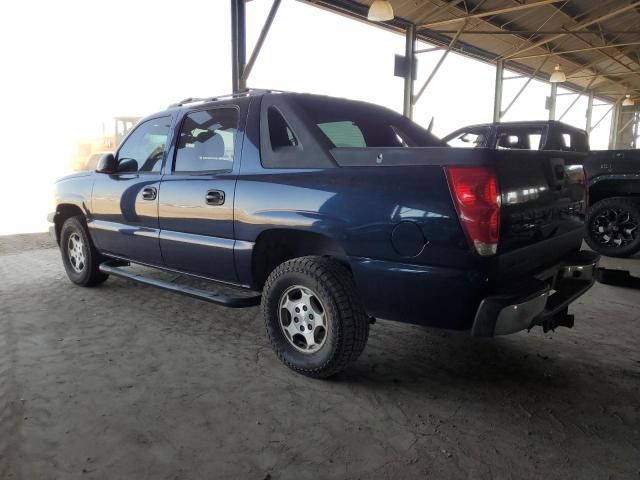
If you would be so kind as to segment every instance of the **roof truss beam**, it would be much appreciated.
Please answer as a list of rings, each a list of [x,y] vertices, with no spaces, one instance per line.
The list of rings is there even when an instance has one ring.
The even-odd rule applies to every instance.
[[[640,45],[640,42],[627,42],[629,43],[611,44],[600,46],[594,46],[586,48],[552,52],[540,54],[512,57],[511,60],[517,60],[535,58],[551,56],[559,56],[570,53],[575,53],[613,48],[617,48],[627,46],[636,45]]]
[[[444,62],[444,61],[450,52],[454,47],[462,31],[466,25],[466,20],[461,26],[458,32],[451,40],[447,48],[443,53],[441,57],[429,76],[418,92],[413,98],[412,103],[415,104],[419,99],[435,76],[438,71]]]
[[[541,1],[514,6],[471,14],[460,17],[437,21],[421,25],[417,28],[422,29],[432,28],[437,26],[448,25],[462,21],[498,15],[533,8],[560,2],[564,0],[541,0]]]
[[[544,31],[540,30],[539,31],[529,30],[512,30],[490,31],[464,30],[461,35],[511,35],[515,36],[520,35],[541,35],[566,34],[567,30],[548,30]],[[602,32],[606,35],[640,35],[640,30],[638,31],[630,30],[632,31],[610,31]],[[582,35],[587,34],[601,36],[601,32],[590,30],[577,30],[571,33]],[[438,33],[447,34],[455,34],[458,30],[433,30]],[[420,28],[423,30],[431,30],[428,28]]]
[[[505,109],[500,112],[501,119],[510,109],[515,103],[528,86],[534,79],[537,75],[539,71],[543,68],[548,59],[544,59],[543,61],[537,68],[533,73],[533,74],[529,76],[527,80],[522,86]]]
[[[634,8],[640,5],[640,0],[636,0],[625,6],[611,11],[610,11],[593,19],[586,20],[572,27],[567,29],[567,32],[550,36],[536,42],[505,57],[506,58],[510,58],[519,55],[523,53],[543,46],[577,30],[584,29],[588,27],[621,14]]]
[[[557,121],[562,121],[562,120],[571,110],[580,99],[585,92],[588,91],[591,86],[594,82],[595,78],[590,81],[580,93],[576,93],[576,96],[571,103],[560,116]],[[590,98],[590,102],[592,102],[593,98]]]

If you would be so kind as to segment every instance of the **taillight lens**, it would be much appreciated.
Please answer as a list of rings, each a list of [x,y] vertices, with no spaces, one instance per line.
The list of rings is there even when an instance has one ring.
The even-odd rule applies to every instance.
[[[499,241],[500,229],[500,196],[496,174],[493,169],[486,167],[446,167],[447,177],[456,208],[463,228],[470,242],[478,254],[484,256],[496,254]]]

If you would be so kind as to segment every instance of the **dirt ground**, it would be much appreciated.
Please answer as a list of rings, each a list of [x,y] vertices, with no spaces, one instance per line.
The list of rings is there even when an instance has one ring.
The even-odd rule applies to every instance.
[[[97,289],[73,287],[66,278],[57,251],[44,235],[0,236],[0,479],[319,479],[342,478],[379,479],[640,479],[640,291],[598,284],[574,306],[577,327],[544,335],[541,330],[493,339],[475,339],[463,333],[453,333],[382,321],[373,326],[369,343],[362,357],[339,377],[329,381],[311,380],[293,373],[280,364],[267,343],[258,309],[231,310],[113,278]],[[607,262],[640,273],[640,258]]]

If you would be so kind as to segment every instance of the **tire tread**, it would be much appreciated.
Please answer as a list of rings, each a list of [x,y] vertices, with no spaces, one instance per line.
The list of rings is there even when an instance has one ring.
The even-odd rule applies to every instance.
[[[285,262],[278,266],[269,276],[265,284],[262,305],[262,311],[270,341],[278,358],[289,368],[304,375],[315,378],[326,378],[334,375],[356,360],[365,348],[369,333],[369,320],[359,299],[356,294],[352,278],[348,270],[340,263],[330,258],[315,256],[307,256],[293,259]],[[338,308],[342,324],[341,337],[336,339],[339,345],[337,353],[322,366],[315,368],[303,368],[289,361],[272,337],[273,333],[269,327],[269,320],[270,302],[278,301],[269,294],[278,278],[287,273],[296,273],[310,276],[328,289]]]
[[[93,243],[87,229],[86,222],[83,216],[75,216],[67,219],[62,226],[60,233],[60,248],[65,268],[70,279],[74,283],[86,287],[93,287],[101,284],[108,279],[108,275],[99,270],[99,266],[103,259],[102,255],[98,252]],[[65,239],[68,230],[78,231],[83,237],[84,242],[87,246],[87,253],[89,257],[88,267],[89,271],[86,278],[76,279],[72,278],[73,272],[70,271],[70,267],[67,263],[65,248],[66,243]]]
[[[609,197],[594,203],[587,212],[585,240],[589,247],[598,252],[604,255],[614,257],[625,257],[630,256],[640,251],[640,233],[633,243],[622,248],[608,248],[603,246],[595,239],[591,237],[591,231],[590,218],[592,218],[596,211],[602,208],[628,208],[640,222],[640,202],[637,198],[621,197]]]

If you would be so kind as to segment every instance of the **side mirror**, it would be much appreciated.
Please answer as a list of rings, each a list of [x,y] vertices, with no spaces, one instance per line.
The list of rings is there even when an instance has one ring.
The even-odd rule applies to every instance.
[[[130,173],[138,171],[138,164],[135,159],[127,158],[123,158],[118,162],[117,169],[117,173]]]
[[[108,153],[103,155],[99,160],[96,168],[96,172],[101,173],[105,173],[109,174],[111,173],[115,173],[117,169],[117,163],[115,158],[112,153]]]

